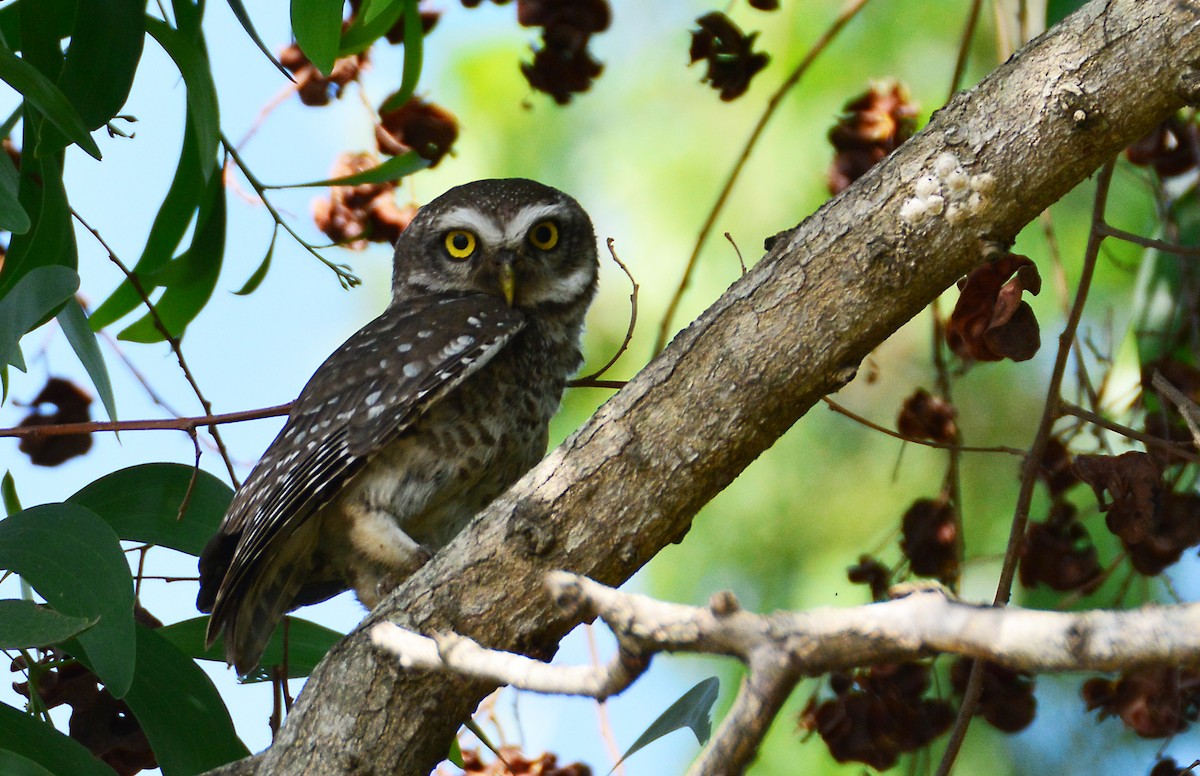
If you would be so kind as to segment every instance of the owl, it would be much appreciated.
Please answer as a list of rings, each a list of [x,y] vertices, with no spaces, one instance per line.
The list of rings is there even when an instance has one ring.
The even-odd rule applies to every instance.
[[[395,246],[391,303],[383,313],[352,336],[321,365],[298,396],[284,426],[236,494],[219,529],[200,555],[199,610],[212,613],[207,632],[209,646],[224,632],[225,658],[242,675],[256,667],[272,632],[284,613],[352,588],[369,609],[468,524],[471,518],[542,458],[547,448],[549,422],[557,410],[567,379],[581,366],[580,338],[584,318],[596,290],[598,266],[595,235],[589,217],[574,199],[551,187],[523,179],[482,180],[454,188],[420,209]]]

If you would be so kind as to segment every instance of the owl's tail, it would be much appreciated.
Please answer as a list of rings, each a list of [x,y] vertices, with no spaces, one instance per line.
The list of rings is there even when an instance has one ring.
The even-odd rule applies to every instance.
[[[202,556],[202,561],[207,557],[211,569],[207,587],[203,582],[206,575],[202,569],[202,593],[197,605],[203,610],[210,603],[212,615],[207,630],[206,646],[211,646],[224,631],[224,657],[243,677],[258,666],[277,625],[285,613],[301,603],[297,600],[302,588],[312,575],[320,522],[314,520],[301,523],[291,535],[279,536],[254,558],[239,558],[236,552],[228,552],[228,545],[238,537],[225,535],[223,547],[214,546],[219,540],[215,538]],[[213,594],[212,578],[220,578],[219,589]],[[224,560],[220,557],[222,549],[228,554]]]

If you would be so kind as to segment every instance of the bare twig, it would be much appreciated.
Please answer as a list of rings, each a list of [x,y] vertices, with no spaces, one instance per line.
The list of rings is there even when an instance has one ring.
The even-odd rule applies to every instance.
[[[949,96],[953,97],[960,87],[962,78],[964,74],[968,57],[981,9],[982,0],[973,0],[961,39],[951,83]]]
[[[209,415],[213,415],[211,402],[206,398],[188,364],[183,354],[180,340],[166,326],[137,275],[131,271],[104,239],[97,230],[92,227],[72,207],[71,214],[99,243],[106,251],[110,260],[119,268],[141,299],[149,314],[154,326],[168,344],[172,351],[186,380],[192,389],[205,413]],[[232,461],[216,426],[212,425],[208,430],[226,467],[232,483],[236,487],[239,482]]]
[[[881,425],[877,424],[828,398],[823,396],[822,400],[828,405],[830,409],[864,426],[902,441],[938,449],[943,449],[963,452],[984,453],[1002,453],[1021,457],[1025,456],[1025,451],[1005,446],[979,447],[965,446],[940,442],[907,436]]]
[[[1200,407],[1163,377],[1160,371],[1155,370],[1152,379],[1152,386],[1176,407],[1192,435],[1194,444],[1200,449]]]
[[[631,309],[629,322],[624,339],[617,351],[602,367],[587,376],[576,379],[580,383],[592,383],[611,368],[627,350],[634,334],[637,320],[639,285],[628,268],[619,258],[615,250],[613,238],[608,238],[606,242],[608,249],[613,260],[625,274],[631,283],[631,290],[630,301]]]
[[[102,421],[5,428],[0,428],[0,437],[28,437],[69,435],[89,433],[146,430],[178,430],[187,431],[202,427],[287,415],[293,404],[288,403],[267,408],[195,417],[122,421]]]
[[[1062,402],[1059,407],[1060,414],[1073,416],[1149,446],[1157,447],[1176,457],[1196,463],[1200,463],[1200,455],[1185,449],[1178,444],[1167,440],[1112,421],[1100,415],[1073,404]]]
[[[348,265],[336,263],[321,255],[313,245],[299,235],[294,229],[279,213],[266,196],[266,187],[254,174],[242,159],[234,145],[222,134],[221,141],[228,155],[254,189],[259,198],[277,225],[289,233],[298,244],[333,271],[342,287],[347,289],[360,285],[361,279],[352,273]]]
[[[852,0],[814,44],[796,67],[771,96],[763,112],[745,144],[717,199],[700,230],[681,279],[670,301],[661,321],[653,353],[658,354],[665,347],[675,313],[689,284],[701,251],[743,168],[767,124],[788,92],[793,89],[819,55],[825,50],[843,28],[870,0]]]
[[[1099,228],[1103,236],[1111,237],[1147,248],[1152,248],[1164,252],[1183,256],[1200,257],[1200,247],[1194,246],[1187,246],[1175,243],[1140,236],[1103,223]]]
[[[727,231],[723,233],[725,238],[730,244],[734,250],[738,260],[740,269],[742,275],[746,275],[747,268],[740,249],[730,233]]]

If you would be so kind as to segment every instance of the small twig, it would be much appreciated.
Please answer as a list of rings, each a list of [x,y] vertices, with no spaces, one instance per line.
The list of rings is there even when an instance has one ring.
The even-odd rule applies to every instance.
[[[30,437],[70,435],[91,433],[147,430],[178,430],[187,431],[202,427],[287,415],[291,410],[292,402],[267,408],[195,417],[122,421],[101,421],[5,428],[0,428],[0,437]]]
[[[265,207],[276,223],[291,235],[297,243],[334,272],[343,288],[348,289],[361,284],[361,279],[352,273],[348,265],[335,263],[320,254],[313,245],[300,236],[286,220],[285,221],[266,196],[266,187],[253,173],[245,163],[232,143],[222,133],[221,142],[227,153],[253,188]]]
[[[1103,236],[1111,237],[1147,248],[1152,248],[1165,252],[1185,256],[1200,257],[1200,247],[1194,246],[1187,246],[1175,243],[1140,236],[1112,226],[1103,222],[1099,228]]]
[[[573,381],[572,384],[592,384],[615,364],[627,350],[634,334],[637,320],[639,285],[628,268],[619,258],[615,250],[613,238],[608,238],[606,242],[608,249],[613,260],[625,274],[629,280],[632,288],[630,298],[631,312],[626,334],[620,346],[616,352],[601,368],[586,376]]]
[[[1176,407],[1192,435],[1194,444],[1200,449],[1200,407],[1164,378],[1156,368],[1152,377],[1152,386]]]
[[[147,377],[126,354],[119,341],[105,330],[98,333],[104,337],[109,346],[130,372],[136,381],[142,386],[152,403],[162,407],[170,414],[178,417],[183,414],[178,411],[152,386]]]
[[[180,340],[166,326],[140,280],[117,255],[96,229],[89,225],[78,212],[71,208],[71,214],[99,243],[107,253],[109,258],[122,272],[141,299],[149,314],[154,327],[169,345],[185,378],[206,414],[212,415],[212,406],[203,393],[183,354]],[[239,483],[234,466],[218,430],[215,425],[208,428],[220,456],[225,464],[232,483],[237,487]]]
[[[182,582],[197,582],[200,578],[197,576],[172,576],[150,575],[144,575],[140,578],[144,580],[162,581],[167,583]]]
[[[1171,455],[1196,463],[1200,463],[1200,455],[1187,450],[1174,442],[1143,432],[1131,427],[1117,423],[1084,408],[1065,402],[1061,402],[1059,408],[1060,415],[1070,415],[1123,436],[1163,450]]]
[[[597,719],[600,731],[600,736],[611,762],[615,763],[613,771],[624,776],[625,772],[624,763],[621,759],[621,751],[616,741],[611,722],[606,701],[596,700]],[[602,664],[596,640],[594,624],[585,624],[584,629],[590,662],[593,669],[599,669]]]
[[[143,545],[139,550],[139,556],[137,570],[134,579],[135,584],[134,586],[135,600],[140,598],[141,585],[144,578],[144,569],[147,555],[151,545]]]
[[[972,40],[977,26],[983,0],[973,0],[964,29],[959,48],[950,87],[949,97],[953,97],[958,90],[964,74]]]
[[[747,268],[741,252],[736,242],[729,231],[723,233],[725,238],[730,244],[734,250],[738,260],[741,273],[744,276],[747,272]]]
[[[1022,457],[1026,455],[1025,451],[1005,446],[981,447],[965,446],[912,437],[905,435],[869,420],[827,397],[823,397],[823,401],[828,405],[830,409],[866,427],[902,441],[938,449],[952,450],[975,453],[1002,453]]]
[[[201,451],[198,438],[195,427],[187,431],[193,442],[195,454],[194,464],[187,488],[183,498],[180,503],[176,518],[177,522],[182,521],[185,515],[194,491],[200,471]]]
[[[654,354],[661,352],[665,346],[676,311],[689,284],[701,251],[741,172],[767,124],[773,116],[786,94],[794,88],[816,59],[829,45],[843,28],[870,0],[852,0],[805,55],[796,67],[770,97],[764,110],[744,146],[717,199],[702,225],[680,281],[663,316],[654,348]]]
[[[285,683],[286,677],[281,666],[275,665],[270,668],[270,677],[272,692],[272,706],[268,722],[272,740],[274,740],[282,726],[283,718],[283,707],[281,686]]]
[[[1055,606],[1056,611],[1069,611],[1076,603],[1094,592],[1117,571],[1128,557],[1127,552],[1123,551],[1116,555],[1100,573],[1094,587],[1084,591],[1078,588],[1059,599]]]
[[[566,387],[577,388],[602,388],[616,390],[621,390],[629,381],[617,380],[592,380],[580,378],[568,381]]]

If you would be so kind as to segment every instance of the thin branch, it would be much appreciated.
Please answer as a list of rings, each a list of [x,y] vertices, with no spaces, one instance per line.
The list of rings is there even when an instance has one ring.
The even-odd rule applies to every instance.
[[[938,449],[943,449],[962,452],[983,453],[1002,453],[1022,457],[1026,455],[1025,451],[1005,446],[981,447],[964,446],[907,436],[881,425],[877,424],[828,398],[823,396],[822,400],[828,405],[830,409],[866,427],[902,441]]]
[[[70,435],[87,433],[150,430],[179,430],[187,432],[202,427],[287,415],[291,410],[292,402],[267,408],[193,417],[120,421],[101,421],[35,426],[22,426],[0,429],[0,437],[30,437]]]
[[[1184,420],[1191,434],[1195,445],[1200,449],[1200,407],[1182,392],[1164,378],[1156,368],[1152,378],[1152,384],[1155,389],[1174,405]]]
[[[286,220],[285,221],[266,196],[266,187],[253,173],[243,160],[234,145],[222,133],[221,142],[227,153],[253,188],[265,207],[276,223],[291,235],[297,243],[334,272],[343,288],[348,289],[361,284],[361,279],[350,271],[349,265],[335,263],[320,254],[313,245],[300,236]]]
[[[1185,449],[1178,444],[1167,440],[1112,421],[1100,415],[1073,404],[1062,402],[1059,407],[1060,415],[1071,415],[1098,426],[1131,439],[1136,440],[1148,446],[1156,447],[1165,451],[1171,455],[1195,463],[1200,463],[1200,455]]]
[[[689,284],[701,251],[734,186],[768,122],[773,116],[786,94],[793,89],[819,55],[825,50],[843,28],[870,0],[852,0],[806,54],[797,66],[771,96],[763,112],[745,144],[718,197],[701,228],[681,279],[670,301],[661,321],[653,352],[656,356],[665,346],[676,311]]]
[[[982,0],[973,0],[961,39],[950,87],[949,97],[953,97],[960,87],[965,70],[970,48],[981,11]]]
[[[613,260],[625,274],[631,283],[631,293],[630,298],[631,312],[626,334],[620,346],[614,355],[601,368],[586,376],[576,380],[580,383],[592,383],[611,368],[627,350],[634,334],[637,320],[639,286],[628,267],[620,260],[615,250],[613,238],[607,238],[606,244]]]
[[[625,386],[628,381],[616,380],[602,380],[583,378],[578,378],[567,382],[567,387],[578,388],[602,388],[615,390],[619,390]]]
[[[183,354],[180,340],[168,328],[163,321],[140,280],[117,255],[96,229],[89,225],[78,212],[71,208],[71,214],[99,243],[107,253],[109,258],[122,272],[141,299],[148,311],[153,325],[167,343],[175,356],[180,368],[206,414],[212,416],[212,405],[202,391]],[[218,454],[226,466],[231,482],[237,487],[239,482],[235,469],[227,449],[215,425],[209,427],[208,431],[217,447]]]
[[[1200,247],[1194,246],[1187,246],[1175,243],[1139,236],[1104,223],[1098,228],[1103,236],[1111,237],[1147,248],[1157,249],[1163,252],[1175,254],[1182,256],[1200,257]]]

